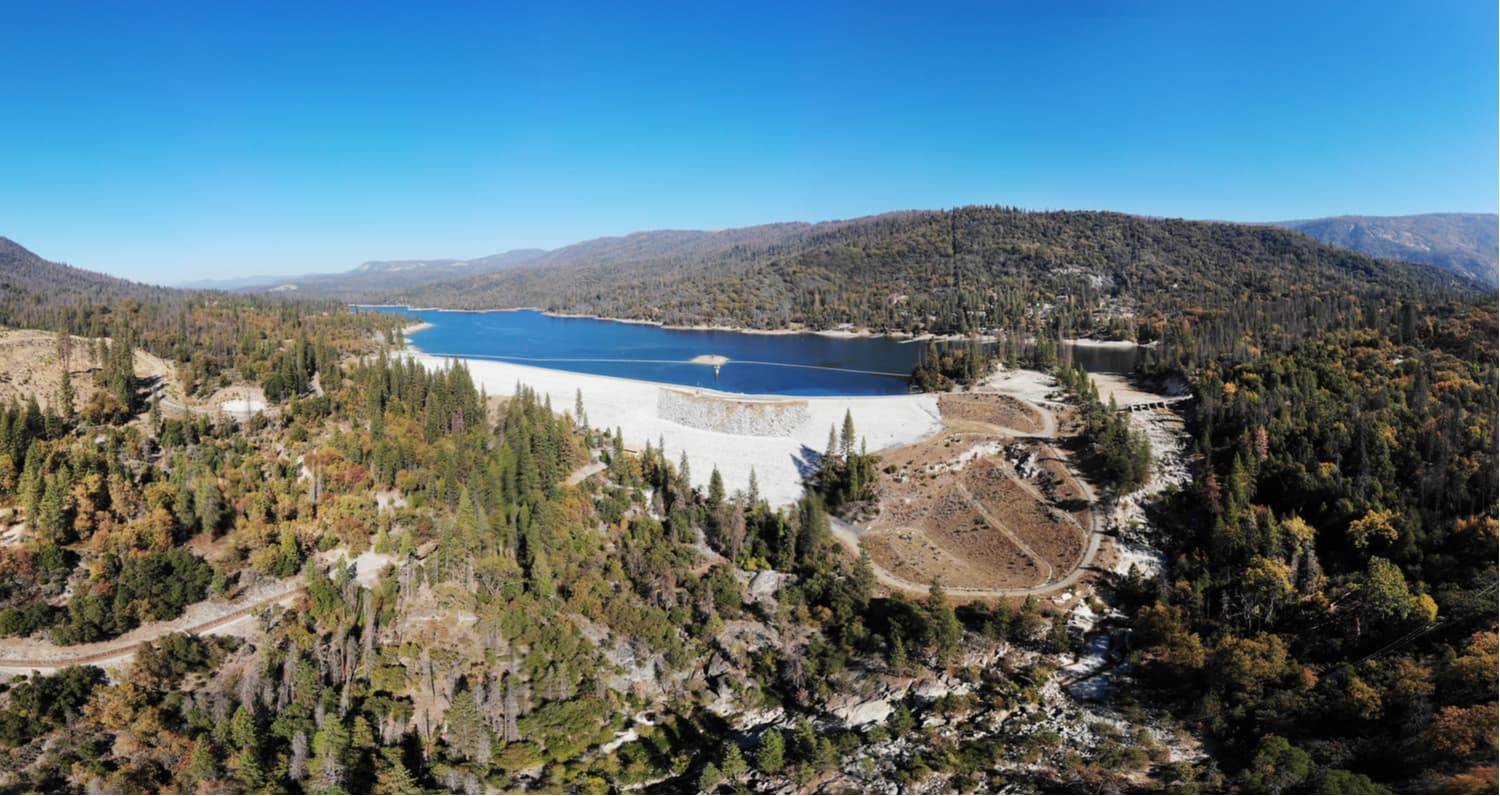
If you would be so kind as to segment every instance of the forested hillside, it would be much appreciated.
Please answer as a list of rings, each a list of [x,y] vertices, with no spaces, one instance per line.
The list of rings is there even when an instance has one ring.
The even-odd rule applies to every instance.
[[[207,392],[239,375],[260,382],[274,372],[281,372],[286,380],[301,380],[304,388],[315,367],[311,360],[318,356],[325,365],[341,345],[350,346],[376,332],[392,336],[401,321],[393,317],[348,314],[342,304],[253,296],[234,296],[212,291],[190,291],[145,285],[47,261],[8,239],[0,237],[0,326],[41,329],[89,338],[112,338],[118,354],[138,347],[180,365],[178,372],[189,394]],[[121,404],[130,407],[120,389]]]
[[[500,274],[378,295],[380,301],[467,309],[533,306],[558,311],[683,324],[706,323],[774,329],[793,324],[822,329],[844,322],[878,331],[958,333],[982,330],[1148,335],[1150,324],[1192,309],[1224,310],[1244,300],[1269,301],[1343,294],[1349,290],[1422,295],[1459,283],[1461,278],[1434,268],[1377,260],[1275,228],[1146,218],[1113,213],[1081,212],[1035,213],[1006,208],[969,207],[943,212],[907,212],[815,225],[779,225],[716,233],[653,233],[608,241],[600,252],[585,244],[551,253],[537,264]],[[660,251],[649,236],[676,236],[687,241]]]
[[[1195,422],[1201,466],[1194,488],[1161,510],[1170,574],[1160,582],[1131,584],[1141,677],[1184,719],[1197,722],[1221,750],[1220,763],[1246,791],[1372,792],[1383,787],[1416,792],[1486,792],[1496,788],[1496,466],[1496,306],[1456,303],[1402,313],[1307,339],[1277,354],[1250,350],[1212,357],[1189,369],[1200,397]]]
[[[1279,222],[1275,225],[1300,232],[1323,242],[1355,250],[1373,256],[1436,265],[1493,287],[1497,281],[1497,265],[1500,261],[1500,218],[1494,214],[1438,213],[1396,217],[1348,216]]]
[[[223,635],[157,634],[113,681],[89,665],[0,684],[0,786],[8,790],[153,792],[736,791],[1482,791],[1496,790],[1497,308],[1436,271],[1371,260],[1274,230],[1110,216],[972,211],[884,216],[870,230],[802,228],[796,234],[841,241],[720,278],[817,285],[813,301],[830,312],[925,305],[949,313],[973,300],[1001,302],[1051,335],[1110,329],[1159,341],[1147,370],[1192,385],[1193,483],[1152,507],[1152,538],[1167,554],[1162,577],[1110,577],[1078,610],[1124,611],[1126,667],[1100,662],[1112,683],[1094,702],[1069,696],[1083,641],[1050,598],[954,606],[939,583],[921,600],[882,588],[869,559],[839,545],[823,508],[868,498],[880,455],[856,450],[850,426],[792,510],[772,508],[751,482],[693,489],[687,463],[654,446],[627,452],[618,431],[588,427],[585,407],[551,407],[523,388],[505,401],[486,396],[460,362],[432,372],[392,350],[400,317],[308,303],[143,288],[13,254],[5,276],[32,300],[4,302],[5,320],[88,336],[97,387],[88,405],[22,403],[0,407],[0,642],[54,655],[106,645],[198,611],[244,610],[252,621]],[[275,406],[248,422],[163,409],[132,370],[132,345],[160,351],[192,384],[255,383]],[[1149,476],[1149,446],[1070,369],[1061,380],[1084,400],[1079,414],[1105,477],[1127,490]],[[984,363],[970,348],[926,364],[926,378],[972,380]],[[882,305],[867,281],[890,270],[928,296]],[[979,279],[1028,283],[1013,293],[969,289]],[[755,292],[718,293],[727,312]]]
[[[242,639],[167,635],[150,644],[113,684],[97,668],[75,667],[0,688],[0,768],[7,788],[28,790],[402,792],[493,788],[593,792],[652,786],[673,790],[860,788],[863,783],[943,781],[964,790],[1014,783],[1119,782],[1148,774],[1144,752],[1116,773],[1087,764],[1052,731],[1032,735],[1033,722],[996,724],[996,712],[1034,703],[1048,678],[1039,607],[970,607],[960,616],[937,586],[925,602],[875,595],[868,562],[844,556],[814,495],[788,513],[715,477],[704,494],[659,450],[626,454],[616,435],[581,427],[524,392],[498,406],[484,397],[461,364],[432,374],[408,360],[379,354],[321,367],[327,396],[302,395],[278,417],[242,425],[154,418],[96,424],[13,410],[2,419],[11,452],[24,447],[25,464],[0,485],[0,500],[36,522],[36,537],[9,551],[0,631],[77,645],[170,617],[207,595],[226,600],[293,576],[301,587],[290,608],[262,608],[266,632]],[[868,690],[888,678],[931,681],[921,695]],[[1125,756],[1123,736],[1103,733],[1086,744],[1095,754]],[[573,485],[567,475],[596,456],[609,465],[600,477]],[[836,718],[865,697],[877,708],[868,718]],[[959,668],[960,661],[1003,658],[1007,668]],[[1028,751],[1007,763],[1011,744]],[[860,755],[881,761],[853,769]],[[1194,776],[1191,764],[1166,776]]]

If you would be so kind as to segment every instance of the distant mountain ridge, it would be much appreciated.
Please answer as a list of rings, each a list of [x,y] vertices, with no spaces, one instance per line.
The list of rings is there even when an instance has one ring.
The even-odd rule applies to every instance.
[[[460,307],[499,300],[492,288],[496,279],[505,279],[510,300],[581,311],[601,304],[597,301],[564,300],[545,284],[586,268],[596,277],[589,287],[610,293],[616,271],[690,271],[694,280],[715,277],[752,261],[763,264],[813,248],[854,229],[859,237],[869,237],[871,229],[901,224],[930,211],[896,211],[875,216],[815,223],[786,222],[717,230],[655,230],[587,240],[549,251],[535,247],[470,259],[446,258],[368,261],[346,272],[197,282],[183,287],[276,293],[355,301],[402,301]],[[1269,225],[1294,230],[1319,241],[1377,257],[1435,265],[1486,284],[1496,285],[1496,216],[1480,214],[1431,214],[1405,217],[1349,216],[1273,223]],[[1172,220],[1131,216],[1147,224]]]
[[[348,273],[370,274],[418,271],[426,269],[435,272],[439,270],[460,270],[476,273],[497,270],[529,262],[545,254],[546,250],[534,248],[512,250],[502,253],[467,260],[451,259],[373,261],[364,262]]]
[[[1500,285],[1500,218],[1494,214],[1435,213],[1405,216],[1345,216],[1277,222],[1272,225],[1301,232],[1317,240],[1374,256],[1436,265],[1493,286]]]
[[[527,264],[546,254],[544,249],[519,249],[467,260],[449,258],[414,260],[367,261],[346,272],[313,274],[291,277],[254,277],[218,281],[210,280],[187,284],[182,287],[199,287],[247,292],[269,292],[313,296],[321,298],[351,298],[373,291],[397,289],[503,270]]]
[[[1273,226],[1162,219],[1096,211],[1034,212],[1004,207],[966,207],[945,211],[906,211],[814,224],[794,222],[712,231],[663,230],[587,241],[552,251],[503,271],[359,295],[360,302],[469,309],[536,307],[562,312],[688,325],[703,324],[772,329],[793,326],[820,328],[846,323],[876,330],[963,332],[1009,324],[1047,325],[1047,314],[1069,314],[1079,328],[1093,328],[1092,310],[1077,309],[1104,300],[1118,319],[1148,313],[1243,307],[1247,294],[1271,299],[1293,293],[1336,295],[1366,289],[1417,296],[1432,290],[1474,291],[1473,279],[1429,265],[1378,259]]]

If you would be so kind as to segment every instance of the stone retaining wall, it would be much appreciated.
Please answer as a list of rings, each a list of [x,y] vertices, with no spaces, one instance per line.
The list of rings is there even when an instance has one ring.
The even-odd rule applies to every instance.
[[[660,418],[689,427],[740,435],[774,437],[792,436],[810,418],[807,403],[801,400],[771,401],[740,401],[716,395],[701,395],[666,388],[659,390],[657,413]]]

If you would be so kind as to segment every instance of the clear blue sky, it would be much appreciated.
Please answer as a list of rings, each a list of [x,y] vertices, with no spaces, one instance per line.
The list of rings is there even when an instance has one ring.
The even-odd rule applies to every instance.
[[[466,257],[655,228],[712,228],[979,203],[1241,220],[1497,209],[1497,18],[1493,0],[1422,3],[1125,2],[851,3],[808,8],[802,3],[429,4],[222,2],[1,2],[0,232],[49,258],[147,281],[345,270],[371,258]]]

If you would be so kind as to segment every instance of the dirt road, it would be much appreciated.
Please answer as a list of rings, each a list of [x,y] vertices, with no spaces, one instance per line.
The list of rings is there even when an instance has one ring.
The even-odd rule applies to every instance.
[[[300,578],[290,578],[257,585],[238,598],[230,601],[209,600],[191,605],[183,615],[174,620],[145,624],[115,639],[94,643],[65,646],[30,638],[0,638],[0,674],[28,673],[34,670],[47,674],[72,665],[117,665],[127,661],[144,645],[170,633],[203,634],[215,631],[250,616],[260,608],[292,600],[302,589]]]

